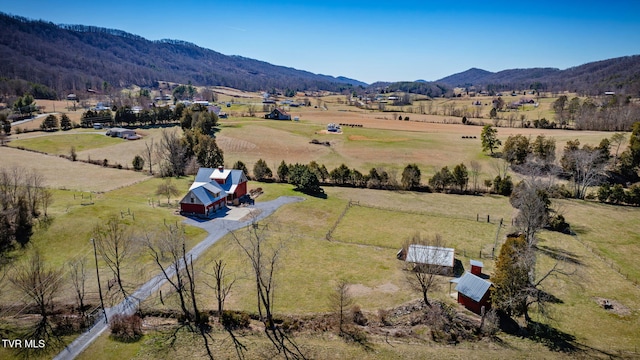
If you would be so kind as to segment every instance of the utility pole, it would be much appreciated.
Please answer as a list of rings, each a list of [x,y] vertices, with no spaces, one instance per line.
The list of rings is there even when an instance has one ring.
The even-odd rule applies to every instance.
[[[91,239],[94,250],[94,255],[96,267],[97,281],[98,281],[99,295],[102,309],[105,320],[105,323],[108,323],[108,320],[106,312],[104,305],[103,297],[101,287],[100,279],[99,274],[99,270],[97,256],[97,252],[96,248],[95,241],[92,237]]]

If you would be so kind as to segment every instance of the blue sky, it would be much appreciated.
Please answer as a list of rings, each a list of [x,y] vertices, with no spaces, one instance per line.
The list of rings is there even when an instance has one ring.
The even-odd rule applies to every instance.
[[[33,19],[41,19],[55,23],[92,25],[123,30],[153,40],[166,38],[183,40],[229,55],[238,55],[298,69],[335,76],[345,76],[369,83],[376,81],[434,80],[475,67],[491,71],[517,68],[554,67],[562,69],[608,58],[640,54],[640,0],[581,1],[437,1],[312,1],[198,1],[194,0],[172,1],[49,1],[31,0],[0,4],[0,11]]]

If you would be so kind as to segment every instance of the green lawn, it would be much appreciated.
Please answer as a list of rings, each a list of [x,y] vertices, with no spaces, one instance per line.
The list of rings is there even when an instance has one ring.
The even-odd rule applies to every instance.
[[[75,147],[75,151],[78,152],[91,149],[104,147],[115,144],[121,143],[125,140],[118,138],[113,138],[102,134],[90,133],[60,134],[54,132],[53,134],[23,139],[14,140],[9,143],[9,146],[16,147],[21,147],[32,150],[58,155],[69,155],[72,147]]]

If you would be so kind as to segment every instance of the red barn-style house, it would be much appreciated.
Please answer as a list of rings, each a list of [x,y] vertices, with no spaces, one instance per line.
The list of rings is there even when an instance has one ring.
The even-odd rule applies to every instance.
[[[181,213],[188,214],[199,215],[209,217],[216,211],[226,206],[226,202],[232,202],[247,193],[247,178],[242,170],[228,169],[224,169],[224,167],[218,167],[217,169],[207,168],[200,168],[196,176],[194,181],[185,197],[180,201]]]

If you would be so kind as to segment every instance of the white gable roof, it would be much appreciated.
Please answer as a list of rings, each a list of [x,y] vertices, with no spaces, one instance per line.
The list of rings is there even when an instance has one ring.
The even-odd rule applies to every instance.
[[[410,244],[408,249],[406,261],[415,263],[433,265],[452,267],[454,266],[454,256],[455,250],[452,248],[448,248],[414,244]]]
[[[201,182],[194,182],[190,188],[187,194],[181,201],[181,203],[195,203],[201,204],[208,205],[221,199],[225,198],[227,195],[226,191],[217,184],[208,182],[203,183]],[[195,198],[193,202],[191,200],[191,198]]]

